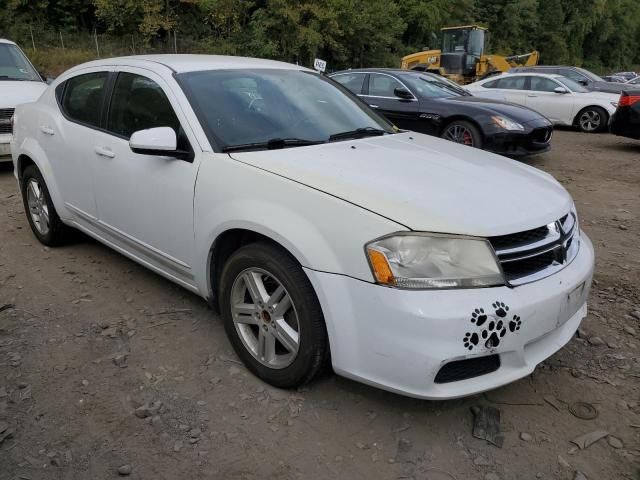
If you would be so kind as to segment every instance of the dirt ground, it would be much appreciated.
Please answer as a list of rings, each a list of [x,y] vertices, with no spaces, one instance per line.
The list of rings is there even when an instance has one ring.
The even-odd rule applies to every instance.
[[[532,376],[484,395],[444,402],[419,401],[374,389],[330,374],[297,391],[275,390],[256,379],[237,360],[225,336],[220,320],[203,301],[85,236],[64,248],[48,249],[38,243],[28,227],[16,183],[9,168],[0,169],[0,309],[0,410],[0,479],[119,479],[118,469],[135,479],[387,479],[406,478],[436,480],[579,479],[578,471],[591,480],[640,479],[640,143],[605,135],[558,131],[553,141],[553,151],[526,161],[556,176],[574,196],[583,227],[596,246],[597,265],[588,318],[568,346],[539,366]],[[472,405],[491,405],[501,410],[502,449],[472,437]],[[568,407],[576,401],[588,402],[599,412],[591,421],[574,416]],[[570,442],[577,437],[600,429],[610,434],[582,450]]]

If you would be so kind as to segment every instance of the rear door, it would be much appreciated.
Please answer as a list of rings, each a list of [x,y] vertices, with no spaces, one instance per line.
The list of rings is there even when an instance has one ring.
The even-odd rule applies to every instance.
[[[97,220],[97,213],[94,194],[93,162],[95,154],[92,147],[102,135],[101,128],[105,93],[107,89],[109,74],[104,68],[95,70],[84,70],[83,73],[70,78],[56,88],[56,96],[60,112],[41,112],[37,127],[40,145],[47,153],[50,165],[63,196],[63,201],[78,223],[87,227]]]
[[[566,90],[565,86],[550,78],[539,76],[530,76],[526,101],[526,106],[535,110],[545,116],[554,123],[568,125],[572,124],[575,99],[573,93],[556,93],[554,89],[561,87]]]
[[[396,88],[402,88],[411,91],[406,85],[396,78],[388,74],[378,73],[371,73],[369,77],[368,85],[365,85],[365,93],[362,97],[370,107],[381,113],[399,128],[410,130],[419,131],[420,124],[419,113],[419,102],[415,96],[409,99],[400,98],[396,96],[394,92]]]
[[[508,76],[498,79],[497,84],[497,88],[502,94],[504,100],[521,105],[526,105],[526,97],[527,93],[526,86],[527,77],[520,75],[514,75],[512,76]]]

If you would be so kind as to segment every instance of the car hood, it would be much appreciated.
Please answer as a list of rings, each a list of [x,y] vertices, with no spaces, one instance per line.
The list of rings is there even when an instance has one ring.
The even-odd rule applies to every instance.
[[[521,123],[524,123],[537,120],[544,118],[541,114],[529,108],[509,102],[473,96],[462,96],[458,97],[451,97],[443,100],[447,102],[452,102],[456,104],[462,104],[469,108],[473,108],[493,115],[498,114],[505,115]]]
[[[8,81],[0,80],[0,108],[14,108],[19,104],[32,102],[38,99],[48,86],[45,82],[31,81]]]
[[[392,220],[412,230],[480,236],[502,235],[538,227],[559,219],[570,210],[573,201],[565,189],[550,175],[521,163],[480,150],[420,134],[408,132],[392,135],[302,147],[252,152],[237,152],[230,154],[232,158],[335,196]]]
[[[598,92],[605,92],[615,94],[619,94],[625,89],[624,84],[620,83],[599,81],[595,81],[590,84],[588,88],[593,91]]]
[[[620,95],[612,93],[597,91],[590,91],[588,92],[577,92],[577,95],[581,96],[581,98],[589,98],[594,100],[598,100],[604,102],[618,102]]]

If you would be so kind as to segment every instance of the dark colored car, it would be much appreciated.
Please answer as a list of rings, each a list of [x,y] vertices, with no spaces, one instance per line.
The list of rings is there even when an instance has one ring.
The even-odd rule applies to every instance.
[[[636,72],[629,71],[625,72],[621,72],[613,73],[610,75],[614,76],[617,76],[622,77],[627,81],[631,80],[639,76],[640,75]]]
[[[622,93],[616,111],[612,117],[610,124],[610,128],[611,132],[617,135],[636,139],[640,139],[640,89],[627,91]]]
[[[551,122],[539,113],[525,107],[501,101],[476,97],[455,83],[438,75],[419,71],[384,69],[358,69],[332,73],[330,77],[356,94],[372,108],[380,112],[400,128],[436,136],[497,153],[514,156],[529,155],[549,150],[553,129]]]
[[[565,66],[555,66],[539,65],[528,67],[516,67],[509,70],[509,73],[520,73],[524,72],[535,73],[558,74],[569,78],[581,84],[591,91],[597,91],[609,93],[615,93],[619,94],[625,89],[624,84],[606,81],[599,76],[585,69],[579,67]]]

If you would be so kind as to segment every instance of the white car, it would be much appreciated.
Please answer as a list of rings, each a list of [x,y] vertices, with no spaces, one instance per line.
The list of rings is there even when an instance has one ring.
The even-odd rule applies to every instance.
[[[475,95],[482,97],[504,100],[525,106],[537,111],[557,125],[575,126],[584,132],[592,133],[606,130],[610,116],[616,111],[619,94],[589,91],[577,82],[562,75],[530,73],[508,73],[497,76],[493,76],[471,84],[465,87]]]
[[[0,39],[0,162],[11,161],[10,145],[12,130],[12,117],[16,105],[34,101],[43,93],[47,86],[41,77],[25,55],[15,43],[4,39]]]
[[[580,230],[573,201],[565,189],[548,174],[505,158],[417,133],[399,132],[344,88],[314,71],[281,62],[236,57],[158,55],[101,60],[75,67],[58,78],[38,102],[16,108],[13,159],[29,222],[36,237],[48,246],[61,243],[69,226],[78,229],[204,298],[219,309],[232,346],[253,373],[276,387],[293,387],[309,380],[329,362],[337,373],[396,392],[431,399],[464,396],[503,385],[524,376],[571,339],[583,319],[594,266],[593,246]]]

